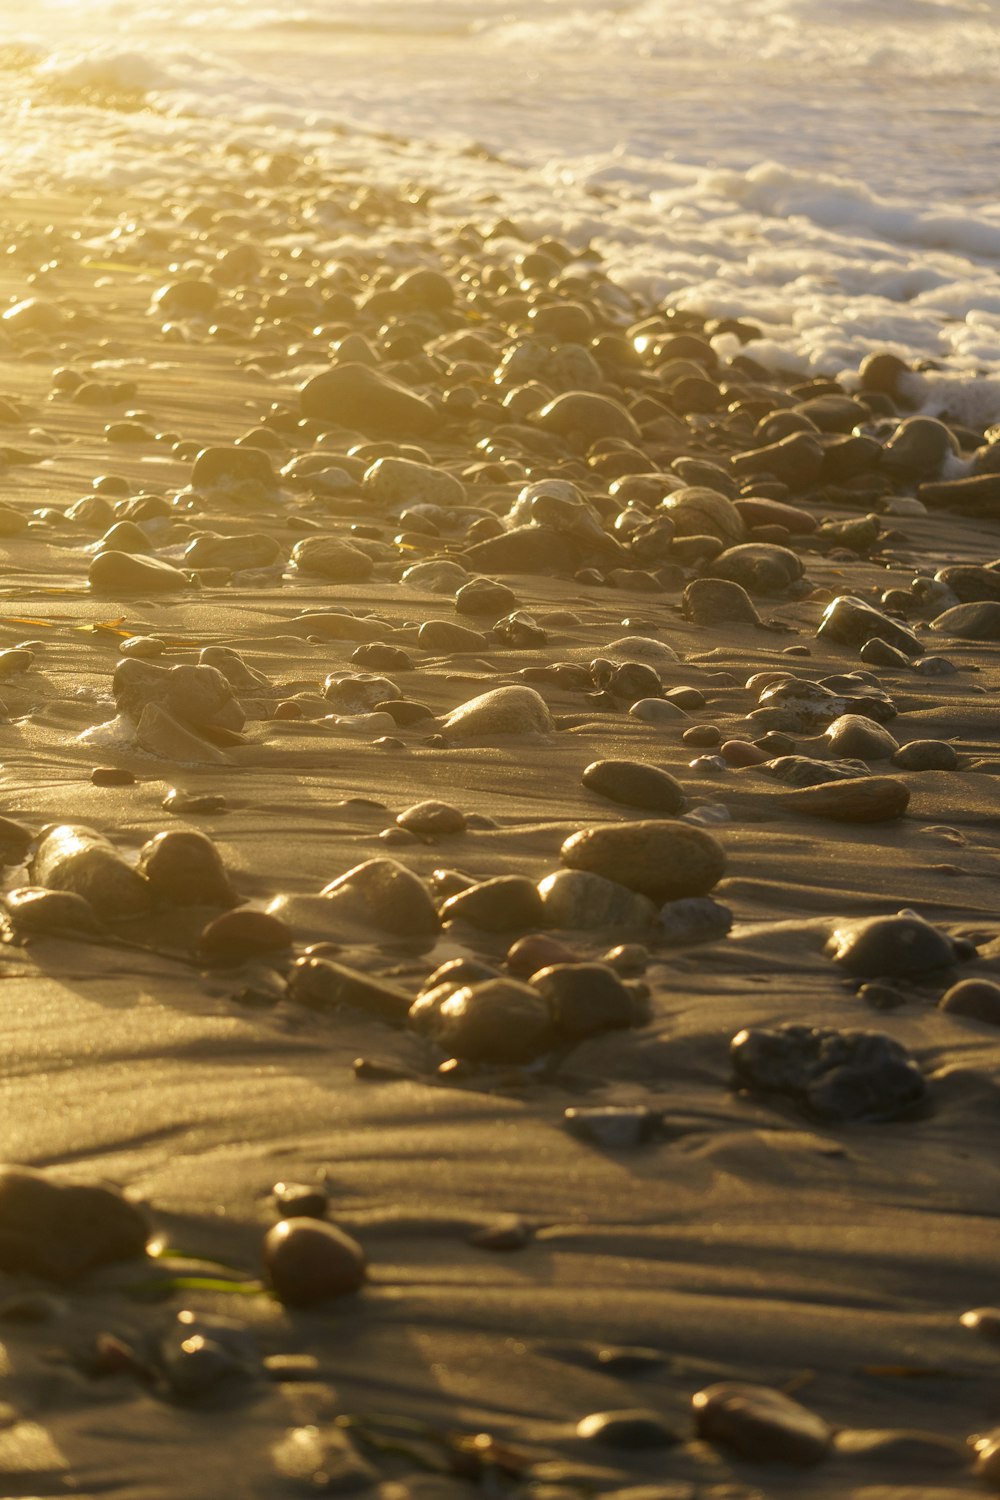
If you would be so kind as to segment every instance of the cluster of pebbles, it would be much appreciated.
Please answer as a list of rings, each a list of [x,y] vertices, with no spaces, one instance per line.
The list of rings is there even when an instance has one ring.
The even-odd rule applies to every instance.
[[[34,768],[1,806],[6,951],[28,966],[69,950],[166,962],[246,1015],[359,1038],[356,1080],[539,1098],[557,1126],[593,1151],[667,1150],[675,1131],[669,1098],[635,1060],[684,988],[699,995],[711,1041],[693,1073],[756,1131],[926,1131],[953,1094],[919,1028],[968,1040],[993,1113],[1000,1016],[1000,919],[983,894],[996,879],[996,727],[987,696],[1000,685],[1000,425],[978,430],[922,411],[923,377],[890,353],[873,353],[851,380],[795,379],[756,362],[752,325],[642,305],[605,275],[594,247],[532,237],[508,220],[443,223],[412,184],[376,191],[348,172],[331,189],[308,164],[280,157],[255,163],[249,194],[153,209],[144,225],[95,203],[85,235],[11,224],[9,304],[1,319],[6,647],[0,653],[5,742]],[[1000,1488],[1000,1437],[971,1398],[974,1438],[828,1421],[774,1385],[705,1371],[686,1420],[649,1406],[586,1413],[563,1434],[567,1454],[595,1446],[626,1470],[639,1450],[664,1450],[662,1499],[718,1493],[684,1468],[706,1443],[737,1466],[848,1464],[858,1457],[903,1478],[930,1465],[961,1487],[972,1473]],[[0,1318],[47,1318],[34,1282],[73,1290],[100,1268],[142,1262],[152,1229],[130,1196],[22,1168],[0,1175],[0,1268],[12,1282]],[[263,1355],[249,1329],[207,1302],[134,1335],[105,1330],[87,1355],[90,1376],[117,1374],[181,1404],[316,1375],[302,1352]],[[314,1184],[283,1184],[249,1276],[293,1311],[368,1292],[367,1253]],[[274,1448],[275,1482],[309,1493],[403,1483],[411,1472],[334,1422],[294,1426]],[[435,1463],[445,1494],[489,1475],[531,1497],[625,1487],[619,1470],[569,1466],[481,1434],[480,1451],[450,1438]],[[809,997],[789,1016],[752,999],[761,968],[742,936],[783,946],[794,928]],[[746,977],[746,1023],[713,1023],[713,977]],[[530,1252],[533,1227],[516,1218],[479,1226],[477,1248]],[[32,791],[44,758],[76,769],[57,795]],[[315,819],[289,832],[286,811],[307,784]],[[995,1341],[1000,1310],[966,1312],[966,1328]],[[264,868],[245,856],[259,830],[272,831]],[[972,861],[925,868],[942,841]],[[958,1323],[962,1287],[941,1287],[941,1304]],[[799,861],[786,883],[772,877],[782,850]],[[811,901],[796,898],[794,871],[810,870]],[[854,885],[823,879],[851,860]]]

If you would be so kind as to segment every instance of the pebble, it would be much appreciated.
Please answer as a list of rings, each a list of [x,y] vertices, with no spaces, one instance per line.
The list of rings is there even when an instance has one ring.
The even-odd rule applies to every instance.
[[[544,967],[532,974],[531,983],[550,1003],[556,1027],[562,1038],[572,1043],[615,1029],[629,1028],[637,1023],[637,1009],[632,993],[611,968],[601,963],[561,962]]]
[[[762,623],[748,592],[739,583],[720,578],[699,578],[688,584],[682,597],[682,606],[685,617],[696,625],[712,626],[727,623],[758,626]]]
[[[16,887],[3,894],[2,904],[16,942],[26,937],[77,932],[95,933],[102,930],[93,908],[83,897],[71,891],[49,890],[39,887]]]
[[[831,752],[840,757],[855,757],[865,761],[891,759],[899,748],[898,743],[884,726],[857,714],[842,714],[826,727],[825,733]]]
[[[959,756],[954,746],[943,740],[915,740],[897,748],[891,758],[894,765],[901,769],[911,771],[938,770],[947,771],[957,769],[959,762]]]
[[[526,875],[496,876],[472,885],[447,899],[440,909],[441,922],[459,920],[487,932],[505,932],[542,925],[544,921],[544,907],[535,883]]]
[[[696,1431],[700,1438],[729,1450],[743,1458],[761,1462],[778,1462],[810,1467],[821,1461],[830,1449],[833,1431],[823,1419],[784,1393],[770,1387],[748,1383],[722,1382],[699,1391],[692,1399]]]
[[[659,1124],[659,1117],[646,1106],[607,1105],[603,1106],[582,1106],[568,1107],[564,1112],[564,1122],[570,1133],[587,1142],[611,1150],[631,1149],[647,1141],[654,1135]]]
[[[959,944],[914,912],[905,910],[897,914],[841,921],[835,925],[826,945],[827,955],[846,972],[859,977],[919,977],[927,973],[947,968],[972,954],[971,945]]]
[[[579,955],[563,943],[545,933],[534,933],[518,939],[508,949],[505,959],[506,969],[517,978],[528,979],[538,971],[552,964],[574,963],[579,961]]]
[[[732,927],[733,913],[728,907],[707,896],[686,898],[663,903],[659,912],[660,927],[659,940],[666,945],[674,946],[715,941],[726,936]]]
[[[355,428],[368,437],[397,437],[401,434],[419,436],[433,431],[440,420],[431,403],[389,377],[361,363],[348,361],[309,379],[298,394],[302,416],[318,419],[335,426]]]
[[[86,901],[100,921],[120,921],[146,914],[151,906],[152,892],[148,881],[125,860],[101,834],[80,825],[58,825],[43,831],[31,861],[31,876],[37,884],[50,890],[71,892]]]
[[[280,1300],[291,1307],[306,1307],[355,1292],[364,1284],[367,1276],[367,1261],[361,1245],[337,1226],[311,1217],[284,1218],[270,1229],[264,1239],[263,1254],[267,1276]]]
[[[939,1007],[945,1011],[990,1025],[1000,1026],[1000,984],[984,978],[970,978],[961,981],[949,988],[939,1001]]]
[[[530,1062],[550,1049],[555,1039],[554,1020],[550,1004],[536,988],[512,979],[500,978],[473,983],[455,990],[438,1006],[434,1035],[439,1046],[450,1056],[473,1063],[514,1064]]]
[[[156,1352],[159,1368],[171,1395],[182,1400],[199,1400],[220,1387],[235,1381],[246,1381],[264,1372],[255,1340],[245,1326],[231,1319],[183,1310],[159,1340]]]
[[[659,901],[707,894],[725,873],[725,852],[715,837],[702,829],[666,821],[641,821],[583,828],[565,841],[560,852],[562,861],[568,868],[598,875]]]
[[[658,919],[657,908],[653,901],[618,882],[599,875],[573,869],[555,872],[543,878],[538,887],[542,900],[545,926],[556,928],[583,931],[613,927],[646,928],[655,925]]]
[[[663,698],[641,698],[631,705],[628,712],[630,716],[643,722],[658,725],[686,724],[690,722],[688,714],[675,703]]]
[[[434,839],[463,833],[466,828],[466,817],[460,810],[450,804],[434,800],[427,800],[412,805],[398,814],[395,821],[399,827],[406,829],[426,839]]]
[[[678,536],[712,536],[728,547],[746,541],[746,530],[743,519],[732,501],[719,492],[705,486],[685,486],[663,499],[662,507],[673,523]]]
[[[10,1273],[27,1272],[55,1282],[71,1282],[97,1267],[144,1257],[150,1230],[143,1212],[115,1190],[101,1185],[62,1183],[27,1167],[0,1167],[0,1270]]]
[[[781,806],[800,815],[849,823],[875,823],[895,820],[904,816],[910,800],[910,792],[904,783],[889,777],[871,776],[832,780],[788,792],[781,799]]]
[[[817,638],[825,639],[858,649],[868,641],[876,638],[904,653],[909,658],[921,656],[925,647],[914,633],[865,601],[852,596],[838,596],[825,609],[821,623],[816,633]]]
[[[367,924],[401,937],[423,937],[436,933],[440,927],[440,918],[430,894],[422,880],[399,862],[390,858],[376,858],[355,866],[323,888],[320,895],[337,903],[338,914],[347,920]]]
[[[119,661],[111,683],[117,711],[138,723],[147,707],[156,706],[179,724],[197,730],[226,730],[237,733],[243,729],[246,717],[235,696],[231,685],[217,668],[207,665],[180,664],[171,668],[161,667],[152,662],[130,657]]]
[[[90,779],[92,784],[99,787],[119,787],[135,785],[136,781],[135,774],[124,768],[110,767],[95,767],[91,772]]]
[[[960,1321],[962,1326],[992,1341],[1000,1341],[1000,1307],[981,1307],[967,1311],[961,1315]]]
[[[379,1472],[359,1451],[343,1428],[335,1426],[322,1426],[310,1421],[307,1425],[290,1429],[271,1448],[271,1458],[282,1487],[293,1486],[295,1492],[312,1495],[324,1493],[350,1494],[373,1489],[379,1482]]]
[[[482,615],[496,619],[511,611],[517,603],[516,594],[506,585],[487,578],[476,578],[462,584],[457,590],[455,596],[455,609],[463,614]]]
[[[193,587],[188,575],[162,559],[119,551],[105,551],[97,554],[89,566],[88,579],[91,589],[96,593],[125,598],[139,598],[145,595],[182,592]]]
[[[418,642],[422,650],[437,653],[480,653],[488,647],[487,637],[480,632],[451,621],[439,620],[428,620],[421,625],[418,632]]]
[[[730,1048],[738,1085],[790,1097],[809,1117],[833,1123],[855,1120],[881,1120],[894,1118],[924,1097],[925,1081],[920,1069],[901,1044],[881,1032],[847,1031],[790,1024],[770,1029],[745,1029],[734,1037]]]
[[[472,739],[552,733],[555,729],[555,723],[545,701],[536,690],[523,686],[507,686],[490,690],[462,704],[450,713],[443,723],[443,731],[449,738]]]
[[[445,470],[407,458],[396,456],[387,456],[376,460],[364,473],[363,489],[376,504],[388,507],[399,506],[428,505],[445,507],[464,506],[466,499],[465,487],[461,481]]]
[[[493,1223],[481,1226],[472,1232],[468,1238],[468,1243],[476,1248],[497,1252],[510,1252],[524,1249],[530,1244],[532,1236],[530,1228],[523,1221],[513,1218],[497,1220]]]
[[[292,935],[285,923],[273,915],[248,909],[228,911],[215,918],[204,927],[198,941],[198,951],[206,962],[236,963],[262,955],[286,951],[292,946]]]
[[[670,773],[658,767],[635,761],[619,760],[595,761],[587,766],[581,776],[583,786],[615,803],[671,815],[681,811],[687,800],[682,786]]]
[[[681,1442],[682,1438],[658,1412],[644,1409],[625,1409],[592,1413],[579,1421],[576,1430],[578,1437],[615,1449],[638,1450],[657,1449],[674,1446]]]
[[[441,558],[433,558],[413,565],[406,569],[401,576],[401,582],[412,588],[436,594],[453,594],[469,582],[469,576],[465,567],[451,559]]]
[[[804,570],[802,561],[798,554],[787,547],[757,542],[748,542],[727,549],[708,566],[707,571],[712,578],[732,581],[749,593],[768,596],[783,593],[802,577]]]
[[[136,869],[148,880],[153,897],[158,901],[172,906],[205,905],[232,907],[238,899],[215,845],[202,833],[193,829],[174,829],[157,835],[141,847]]]
[[[300,572],[315,574],[330,581],[352,583],[365,581],[372,574],[374,567],[373,559],[366,553],[346,542],[323,536],[310,536],[296,543],[291,554],[291,561]]]
[[[838,1457],[885,1465],[887,1475],[899,1476],[908,1469],[916,1470],[921,1476],[927,1471],[964,1471],[968,1469],[969,1453],[967,1444],[928,1432],[902,1429],[849,1429],[839,1429],[834,1438],[834,1451]]]
[[[273,1185],[271,1195],[276,1211],[281,1218],[304,1218],[325,1219],[329,1206],[329,1195],[325,1187],[294,1182],[279,1181]]]

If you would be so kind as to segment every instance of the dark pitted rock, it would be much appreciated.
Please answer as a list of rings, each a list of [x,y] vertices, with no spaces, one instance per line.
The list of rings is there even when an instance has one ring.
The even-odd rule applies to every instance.
[[[381,701],[398,699],[400,690],[394,682],[384,677],[372,674],[345,672],[336,672],[328,675],[324,683],[323,697],[336,713],[349,715],[369,712]]]
[[[312,1306],[329,1299],[354,1293],[363,1285],[367,1274],[366,1256],[359,1243],[336,1226],[310,1217],[284,1219],[272,1227],[265,1237],[263,1251],[267,1276],[279,1299],[287,1305],[299,1307]]]
[[[101,834],[80,825],[57,825],[43,831],[31,862],[31,876],[37,884],[50,890],[71,892],[85,900],[101,921],[120,921],[144,914],[150,910],[152,893],[148,881],[125,861]]]
[[[905,910],[897,914],[841,921],[836,925],[827,944],[827,954],[847,972],[858,977],[915,977],[947,967],[971,955],[971,948],[952,939],[914,912]]]
[[[935,770],[955,770],[959,763],[958,751],[946,741],[934,740],[916,740],[899,747],[892,756],[893,764],[902,769],[912,771]]]
[[[545,701],[537,691],[525,686],[506,686],[490,690],[466,702],[453,710],[444,722],[443,731],[450,739],[472,739],[552,733],[556,727]]]
[[[744,588],[738,583],[719,578],[697,578],[687,585],[682,596],[682,605],[685,618],[698,625],[712,626],[725,623],[734,623],[759,626],[761,621],[755,606]]]
[[[475,578],[459,587],[455,596],[455,607],[459,613],[485,616],[496,619],[515,608],[517,601],[514,591],[504,584],[487,578]]]
[[[849,595],[836,597],[826,608],[821,623],[816,633],[818,637],[857,649],[873,638],[877,638],[903,652],[910,658],[922,655],[925,649],[917,636],[911,631],[868,603]]]
[[[846,1031],[792,1024],[770,1029],[744,1029],[733,1038],[730,1049],[738,1086],[787,1096],[810,1116],[833,1123],[864,1119],[877,1120],[894,1118],[924,1097],[926,1083],[919,1067],[901,1044],[883,1033],[856,1030]]]
[[[724,938],[732,928],[733,914],[728,907],[709,897],[689,897],[665,903],[660,910],[660,941],[671,946],[709,942]]]
[[[684,823],[649,820],[584,828],[563,843],[560,857],[568,868],[602,876],[658,901],[707,894],[725,872],[725,852],[717,840],[707,831]]]
[[[491,636],[502,644],[514,649],[539,649],[548,643],[548,634],[527,611],[516,610],[495,621],[491,631]]]
[[[729,460],[732,470],[740,478],[762,475],[771,475],[795,494],[810,489],[819,479],[823,464],[824,450],[819,441],[808,433],[800,432],[791,434],[771,444],[736,455]]]
[[[869,776],[834,780],[788,792],[781,797],[780,807],[803,816],[848,823],[874,823],[894,820],[903,816],[909,804],[910,794],[904,783],[891,777]]]
[[[105,551],[97,554],[90,565],[88,577],[91,589],[96,593],[125,598],[187,590],[192,586],[188,575],[162,559],[119,551]]]
[[[531,984],[545,996],[552,1008],[556,1028],[563,1039],[574,1043],[609,1030],[628,1028],[642,1020],[632,993],[609,966],[599,963],[572,962],[551,964],[531,974]]]
[[[958,982],[946,991],[939,1003],[941,1009],[957,1015],[970,1018],[994,1026],[1000,1026],[1000,984],[984,978],[971,978]]]
[[[370,576],[374,567],[373,559],[366,553],[348,543],[329,536],[314,535],[303,539],[295,544],[291,554],[291,560],[300,572],[314,574],[334,582],[362,582]]]
[[[805,1467],[818,1463],[827,1455],[834,1433],[824,1420],[784,1393],[769,1387],[749,1383],[723,1382],[702,1389],[692,1399],[696,1430],[700,1438],[729,1450],[746,1459],[763,1462],[781,1462]]]
[[[239,732],[245,724],[245,714],[236,699],[231,685],[217,668],[205,665],[180,664],[172,668],[165,668],[134,658],[123,658],[117,665],[112,685],[117,711],[138,722],[147,706],[154,705],[182,724],[198,730],[222,729]]]
[[[437,910],[429,892],[421,879],[397,861],[389,858],[376,858],[359,864],[327,885],[321,892],[322,896],[336,902],[341,915],[347,920],[367,924],[400,937],[422,937],[438,932],[440,925]]]
[[[914,416],[902,421],[882,450],[881,468],[894,477],[905,480],[930,480],[938,477],[946,460],[958,452],[958,445],[950,429],[938,419],[925,416]]]
[[[687,800],[682,786],[670,773],[658,767],[634,761],[620,760],[595,761],[585,768],[581,778],[584,787],[618,804],[671,815],[681,811]]]
[[[728,548],[746,541],[746,528],[740,513],[726,496],[710,488],[699,486],[686,486],[663,499],[662,507],[673,524],[678,537],[713,536]]]
[[[300,392],[300,409],[303,416],[338,426],[359,430],[367,437],[392,437],[427,434],[438,426],[439,418],[430,402],[377,371],[361,363],[346,362],[308,380]]]
[[[200,451],[193,465],[190,482],[193,489],[208,490],[220,488],[251,481],[267,488],[274,488],[277,484],[270,457],[263,449],[241,446],[211,446]]]
[[[766,595],[780,594],[803,576],[804,569],[800,556],[789,548],[777,545],[753,542],[729,548],[708,565],[707,572],[713,578],[728,580],[739,585],[751,594]]]
[[[2,905],[8,919],[14,939],[18,942],[30,937],[78,932],[94,933],[103,930],[90,903],[74,892],[27,886],[8,890],[2,897]]]
[[[1000,641],[1000,602],[987,600],[978,602],[960,604],[944,611],[931,622],[931,629],[937,633],[964,640],[983,641]]]
[[[523,525],[473,544],[460,555],[460,561],[468,570],[514,574],[540,574],[548,576],[574,572],[580,565],[585,550],[573,536],[545,525]]]
[[[630,1450],[647,1450],[674,1446],[684,1440],[659,1413],[641,1408],[605,1411],[590,1414],[579,1421],[576,1429],[578,1437],[610,1448]]]
[[[585,391],[570,391],[560,395],[534,413],[531,418],[532,423],[544,431],[582,444],[587,447],[598,439],[608,437],[639,441],[641,436],[637,423],[622,404],[608,397]]]
[[[865,761],[890,759],[899,748],[896,740],[882,725],[858,714],[844,714],[835,719],[825,730],[825,736],[833,753],[840,757],[854,757]]]
[[[475,1063],[514,1064],[530,1062],[550,1049],[556,1039],[552,1009],[545,997],[535,988],[511,979],[501,978],[472,984],[453,991],[438,1007],[434,1033],[436,1042],[451,1056]]]
[[[576,870],[562,870],[544,877],[538,887],[543,902],[544,920],[547,927],[584,931],[613,927],[647,928],[657,924],[657,906],[647,897],[631,890],[617,882],[598,875]]]
[[[482,633],[453,621],[437,620],[428,620],[421,625],[418,632],[418,642],[422,650],[437,653],[478,653],[484,651],[488,645],[487,637]]]
[[[496,876],[473,885],[446,900],[440,912],[442,921],[459,920],[485,931],[504,932],[542,925],[544,921],[544,906],[535,884],[527,875]]]
[[[157,835],[142,846],[137,864],[138,872],[145,876],[155,899],[173,906],[203,905],[234,906],[237,898],[216,847],[206,835],[195,829],[173,829]]]
[[[285,923],[273,915],[253,910],[243,909],[226,911],[207,924],[200,934],[198,946],[200,955],[206,962],[225,964],[238,963],[264,955],[287,951],[292,945],[292,934]]]
[[[0,1270],[10,1273],[26,1272],[55,1282],[71,1282],[99,1266],[144,1257],[150,1229],[142,1212],[112,1188],[98,1185],[61,1183],[31,1169],[12,1165],[0,1168]]]
[[[404,809],[396,818],[397,825],[414,833],[423,838],[433,839],[462,833],[466,828],[466,817],[459,809],[447,803],[434,800],[426,800]]]

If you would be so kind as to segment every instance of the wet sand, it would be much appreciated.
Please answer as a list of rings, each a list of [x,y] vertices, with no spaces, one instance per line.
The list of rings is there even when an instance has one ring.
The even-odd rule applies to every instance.
[[[661,766],[682,786],[681,821],[722,844],[727,868],[709,893],[733,922],[704,941],[670,941],[660,926],[550,931],[580,963],[612,954],[631,984],[637,1021],[517,1060],[450,1056],[442,1040],[344,1003],[304,1004],[295,969],[307,946],[412,998],[445,960],[475,957],[501,973],[510,944],[547,924],[449,922],[420,939],[311,904],[285,906],[292,947],[207,964],[199,937],[219,908],[157,899],[150,912],[82,934],[10,928],[3,954],[4,1160],[70,1183],[111,1183],[147,1210],[157,1256],[113,1262],[61,1283],[27,1265],[0,1273],[0,1485],[7,1494],[201,1500],[381,1488],[385,1500],[508,1492],[542,1500],[655,1486],[657,1500],[799,1496],[943,1500],[984,1491],[968,1440],[998,1424],[997,1344],[960,1315],[997,1302],[998,1021],[938,1006],[957,979],[999,980],[997,644],[929,628],[958,598],[910,589],[944,565],[983,568],[1000,552],[996,519],[913,503],[920,485],[965,473],[988,436],[956,428],[953,453],[902,472],[883,452],[920,390],[912,373],[856,423],[882,447],[849,479],[742,479],[729,460],[763,445],[757,422],[830,390],[704,360],[694,319],[650,318],[603,281],[598,263],[495,227],[503,205],[451,223],[408,182],[401,153],[398,194],[370,192],[353,164],[331,185],[294,162],[247,160],[227,182],[193,174],[187,197],[8,202],[3,298],[39,302],[2,323],[3,581],[2,656],[2,816],[27,828],[33,851],[8,838],[4,888],[28,886],[42,829],[68,823],[102,833],[129,864],[157,833],[193,827],[213,842],[244,908],[310,896],[366,860],[394,858],[437,900],[499,875],[545,880],[578,830],[659,817],[588,791],[580,774],[595,761]],[[684,591],[724,549],[682,525],[651,562],[613,521],[632,499],[655,521],[686,457],[719,464],[731,492],[787,501],[818,522],[878,517],[877,538],[859,551],[772,525],[742,538],[796,553],[805,576],[752,601],[762,623],[686,618]],[[947,770],[861,758],[856,777],[884,777],[910,794],[903,813],[874,823],[808,816],[767,763],[787,755],[837,760],[824,731],[755,719],[766,672],[840,684],[862,719],[873,689],[889,696],[896,742],[941,741],[956,752]],[[926,1083],[913,1107],[823,1119],[792,1094],[736,1087],[729,1043],[742,1031],[791,1025],[882,1032],[906,1049]],[[364,1247],[369,1276],[360,1293],[299,1308],[268,1293],[261,1250],[280,1180],[325,1191],[329,1218]],[[245,725],[211,730],[121,718],[112,687],[123,640],[153,637],[156,667],[194,666],[207,646],[233,650],[258,679],[232,674]],[[509,607],[471,616],[402,570],[502,534],[523,487],[554,478],[577,486],[535,548],[538,571],[462,564],[512,589]],[[691,1397],[722,1380],[783,1390],[830,1425],[829,1451],[803,1469],[779,1423],[764,1460],[694,1433]],[[349,354],[430,402],[426,433],[300,416],[300,389]],[[901,970],[890,954],[851,972],[828,955],[836,924],[909,909],[957,944],[953,963]],[[891,588],[889,615],[957,670],[865,663],[855,647],[816,632],[831,600],[849,594],[876,607]],[[99,539],[121,518],[143,525],[151,554],[184,573],[169,592],[89,581]],[[447,717],[478,694],[519,685],[542,694],[552,730],[465,736]],[[189,1388],[166,1351],[182,1310],[245,1324],[257,1346],[236,1358],[217,1326],[218,1368]],[[619,442],[549,432],[537,413],[593,376],[590,392],[634,414],[635,436]],[[330,674],[377,673],[428,714],[346,723],[323,686]],[[431,508],[377,497],[370,465],[399,455],[461,481],[465,499]],[[649,640],[672,647],[656,698],[689,687],[681,717],[641,719],[613,666],[649,657]],[[359,545],[374,564],[362,581],[340,581],[290,563],[297,543],[324,536]],[[201,533],[272,540],[265,567],[192,569],[184,551]],[[198,453],[235,446],[264,453],[274,478],[191,486]],[[427,798],[459,808],[467,828],[441,837],[410,835],[394,819]],[[531,309],[572,303],[590,313],[585,339],[532,338]],[[605,1442],[576,1432],[587,1414],[641,1410],[664,1427]],[[565,1111],[617,1105],[643,1139],[607,1145],[608,1116],[571,1129]],[[547,638],[515,647],[491,633],[495,617],[525,610]],[[480,632],[464,650],[419,641],[428,620]],[[374,668],[352,656],[365,637],[407,653],[406,665]],[[393,292],[404,273],[423,266],[451,287]],[[505,352],[521,343],[526,375],[494,379]],[[303,453],[319,455],[310,474],[279,472]],[[173,788],[207,810],[164,810]],[[561,537],[576,565],[548,566]]]

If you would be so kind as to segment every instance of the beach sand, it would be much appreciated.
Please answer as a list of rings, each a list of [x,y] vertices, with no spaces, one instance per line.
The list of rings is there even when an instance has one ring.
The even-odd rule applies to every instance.
[[[998,1021],[937,1004],[958,978],[1000,981],[998,645],[928,628],[956,598],[895,605],[924,648],[956,670],[872,663],[816,628],[834,597],[878,598],[946,565],[984,568],[1000,550],[995,517],[912,503],[919,484],[966,469],[984,434],[955,430],[959,457],[894,471],[880,452],[907,402],[870,401],[876,452],[852,479],[746,485],[822,521],[878,517],[877,538],[860,550],[772,525],[748,538],[799,556],[805,577],[753,601],[761,622],[687,619],[682,594],[723,547],[666,539],[661,557],[639,562],[613,517],[631,496],[657,515],[685,456],[720,465],[761,445],[757,420],[811,394],[737,365],[673,372],[703,384],[670,402],[662,373],[675,337],[701,336],[692,319],[649,325],[643,365],[624,338],[649,315],[603,282],[599,264],[489,228],[486,208],[460,223],[429,210],[400,155],[398,193],[369,192],[350,147],[334,183],[293,161],[233,158],[228,177],[191,166],[186,193],[7,201],[1,336],[3,617],[0,661],[2,814],[38,838],[49,825],[86,825],[134,865],[140,847],[165,830],[197,829],[215,845],[241,903],[257,914],[284,895],[293,948],[207,963],[198,937],[219,906],[170,902],[88,933],[11,929],[2,953],[3,1160],[69,1184],[111,1183],[148,1213],[156,1253],[53,1281],[30,1263],[0,1274],[0,1489],[6,1495],[195,1500],[373,1489],[389,1500],[512,1494],[545,1500],[630,1491],[657,1500],[799,1496],[939,1500],[984,1492],[967,1439],[1000,1423],[996,1342],[960,1316],[997,1302]],[[368,859],[395,858],[442,898],[495,876],[551,876],[571,834],[660,816],[589,791],[580,774],[600,760],[658,765],[682,785],[683,824],[719,841],[727,866],[709,892],[733,926],[673,943],[657,925],[550,931],[581,962],[630,943],[637,1021],[514,1061],[450,1057],[443,1043],[351,1004],[304,1001],[291,967],[307,946],[412,998],[442,961],[474,957],[502,972],[508,947],[543,921],[481,929],[459,919],[417,938],[319,906],[322,887]],[[898,711],[884,726],[898,742],[943,741],[938,769],[861,758],[855,774],[905,786],[906,809],[874,823],[805,816],[797,793],[754,759],[762,672],[817,680],[872,673],[840,688],[863,718],[878,687]],[[926,1084],[911,1106],[825,1119],[794,1095],[736,1088],[729,1044],[742,1030],[790,1025],[884,1032],[908,1050]],[[233,677],[247,723],[209,734],[155,716],[141,744],[111,690],[123,640],[152,637],[155,666],[195,665],[205,647],[231,648],[258,679]],[[278,1181],[327,1194],[327,1217],[362,1245],[369,1273],[360,1292],[302,1307],[270,1295],[261,1254]],[[457,613],[454,595],[400,579],[408,565],[450,556],[497,534],[523,486],[552,478],[572,482],[600,520],[597,538],[569,503],[531,554],[539,571],[464,563],[514,593],[497,615]],[[765,1459],[695,1434],[691,1397],[723,1380],[782,1390],[830,1426],[806,1468],[782,1423],[765,1437]],[[299,389],[348,353],[430,400],[426,433],[365,420],[300,419]],[[858,973],[832,961],[826,945],[838,922],[915,910],[957,946],[954,963],[901,971],[882,951]],[[640,424],[619,446],[549,433],[537,412],[595,366],[597,392]],[[142,494],[161,501],[130,507],[155,555],[182,573],[162,594],[128,582],[113,546],[109,583],[88,582],[99,539]],[[540,692],[554,720],[550,732],[463,734],[447,715],[484,692],[514,685]],[[429,714],[346,723],[322,696],[329,673],[377,673]],[[673,648],[657,662],[663,693],[686,687],[676,717],[636,717],[613,665],[649,654],[651,640]],[[184,551],[201,533],[271,539],[264,566],[194,570]],[[347,582],[290,565],[293,547],[312,537],[353,541],[374,565]],[[265,454],[274,479],[191,485],[198,453],[236,445]],[[599,367],[574,338],[532,337],[531,308],[581,303],[604,347]],[[414,511],[377,493],[369,465],[400,454],[424,465]],[[428,798],[459,808],[468,826],[440,837],[407,834],[395,817]],[[822,724],[790,731],[776,717],[764,754],[836,759]],[[526,610],[546,637],[515,647],[491,634],[494,618]],[[641,1411],[645,1418],[605,1442],[576,1428],[590,1413]],[[4,830],[6,888],[40,883],[16,834]],[[179,1342],[190,1325],[216,1340],[199,1375]],[[366,639],[407,653],[392,669],[352,659]],[[461,481],[457,502],[419,508],[443,473]],[[520,343],[526,375],[497,385],[493,368]],[[431,620],[480,632],[469,641],[417,632]],[[17,1229],[0,1190],[0,1262]],[[439,279],[400,294],[400,277],[423,266]],[[615,1121],[565,1112],[618,1106]]]

